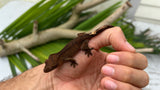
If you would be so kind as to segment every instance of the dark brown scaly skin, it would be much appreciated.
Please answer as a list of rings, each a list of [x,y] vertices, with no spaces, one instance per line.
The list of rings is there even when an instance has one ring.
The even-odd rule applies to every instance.
[[[76,66],[77,65],[78,65],[75,59],[72,58],[81,50],[84,51],[87,56],[90,57],[88,56],[92,55],[91,50],[94,48],[89,48],[88,45],[89,40],[93,37],[97,35],[105,30],[109,28],[112,28],[113,26],[106,25],[104,26],[99,28],[93,33],[79,33],[77,38],[74,39],[67,44],[60,52],[53,54],[50,55],[48,59],[48,60],[45,61],[45,65],[44,72],[46,73],[51,71],[57,67],[62,65],[62,64],[67,62],[71,62],[71,66],[75,68]]]

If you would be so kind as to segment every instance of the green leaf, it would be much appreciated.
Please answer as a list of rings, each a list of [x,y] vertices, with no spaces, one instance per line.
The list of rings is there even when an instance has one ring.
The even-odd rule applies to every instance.
[[[7,39],[11,36],[16,35],[23,31],[24,26],[25,27],[29,27],[27,26],[35,20],[35,19],[39,17],[47,11],[57,0],[52,0],[50,1],[49,1],[43,5],[34,9],[33,11],[30,11],[30,13],[24,17],[23,18],[20,22],[19,20],[19,23],[18,23],[12,27],[13,28],[8,31],[9,33],[10,30],[10,33],[8,35]],[[29,29],[32,30],[32,28]]]
[[[77,30],[88,30],[92,28],[100,22],[113,13],[119,6],[121,2],[118,2],[116,3],[103,11],[99,13],[93,17],[88,20],[87,20],[84,22],[80,24],[76,27],[74,28]]]
[[[22,60],[20,60],[15,56],[17,55],[11,55],[9,56],[8,57],[8,58],[18,69],[22,72],[26,71],[27,69],[23,64],[21,61]]]
[[[22,55],[16,55],[20,58],[19,59],[23,65],[24,67],[28,69],[27,65],[25,61],[24,57],[20,56]]]
[[[48,11],[44,10],[42,10],[46,12],[42,14],[44,15],[42,15],[35,19],[38,21],[38,27],[39,25],[38,30],[40,31],[51,27],[45,27],[44,29],[44,25],[48,24],[50,20],[54,19],[54,18],[58,19],[55,17],[50,17],[54,15],[56,16],[55,13],[60,10],[58,9],[68,0],[64,0],[66,1],[61,2],[58,4],[56,4],[52,9],[50,5],[50,7],[51,9],[46,10]],[[25,36],[31,33],[32,33],[33,22],[31,24],[30,22],[27,26],[26,24],[26,28],[25,26],[21,31],[22,32],[20,32],[16,35],[12,37],[14,38],[20,38]],[[41,9],[36,10],[41,13],[42,12]],[[52,25],[54,24],[52,23],[51,23]],[[33,21],[33,19],[31,20]]]
[[[105,52],[110,53],[116,51],[112,48],[108,47],[103,47],[99,50],[101,50]]]
[[[21,22],[23,21],[21,20],[25,20],[23,19],[31,13],[42,4],[45,0],[41,0],[41,1],[32,7],[18,18],[13,22],[5,29],[0,33],[0,34],[3,39],[5,35],[6,36],[6,34],[10,34],[11,34],[12,28],[16,26],[18,24]],[[14,29],[15,29],[16,28],[14,28]],[[10,30],[10,33],[9,32]],[[6,37],[5,37],[5,38],[6,38]]]
[[[13,78],[15,76],[17,76],[17,74],[15,66],[11,61],[11,58],[8,58],[9,60],[8,59],[10,67],[12,74]]]
[[[20,56],[26,59],[32,66],[33,67],[34,67],[40,64],[40,62],[35,61],[35,60],[25,53],[22,52],[18,54]]]

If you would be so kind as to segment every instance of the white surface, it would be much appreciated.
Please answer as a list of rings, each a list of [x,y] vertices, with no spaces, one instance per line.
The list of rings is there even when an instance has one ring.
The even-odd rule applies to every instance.
[[[108,0],[105,2],[101,3],[101,5],[98,5],[88,10],[98,11],[98,12],[102,11],[107,8],[116,3],[120,1],[122,1],[122,3],[126,2],[128,0]],[[92,2],[94,0],[87,0],[84,2],[89,3],[87,2]]]
[[[136,27],[136,33],[139,33],[141,31],[145,31],[143,30],[150,29],[151,31],[151,35],[156,35],[160,37],[160,25],[158,24],[153,24],[139,21],[134,21],[133,23]]]
[[[5,7],[0,8],[0,31],[2,31],[4,29],[18,17],[33,5],[35,4],[27,2],[21,1],[13,1],[11,2],[10,2],[4,6]],[[6,78],[11,75],[11,71],[10,68],[9,63],[6,57],[4,58],[0,58],[0,81],[5,78]]]
[[[144,70],[149,74],[150,80],[149,85],[142,90],[160,90],[160,55],[154,55],[148,54],[146,55],[148,59],[148,65],[147,69]]]
[[[34,4],[32,3],[21,1],[13,1],[11,2],[10,2],[6,5],[0,9],[0,31],[2,31],[4,29],[12,22],[22,14]]]
[[[160,24],[160,8],[154,7],[152,7],[140,5],[138,8],[138,10],[137,10],[135,15],[135,19],[139,21],[150,22],[151,24],[151,22],[156,24]]]
[[[155,7],[160,7],[160,0],[141,0],[141,4],[146,5],[147,5]]]
[[[135,20],[140,21],[152,23],[156,24],[160,24],[160,0],[141,0],[140,5],[137,10],[135,14]]]
[[[30,2],[34,2],[34,3],[39,1],[41,0],[0,0],[0,7],[2,7],[6,4],[11,1],[25,1]]]
[[[6,57],[4,58],[0,58],[0,81],[6,78],[11,75],[11,71],[9,65],[9,63]]]
[[[160,20],[160,12],[159,14],[160,8],[153,7],[143,6],[139,6],[139,7],[137,11],[136,16],[147,18],[152,19],[156,19]]]

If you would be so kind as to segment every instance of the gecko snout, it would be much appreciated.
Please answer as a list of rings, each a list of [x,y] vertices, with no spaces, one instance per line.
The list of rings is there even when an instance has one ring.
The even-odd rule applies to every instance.
[[[52,66],[54,65],[50,64],[52,63],[48,61],[50,60],[46,60],[45,62],[45,66],[44,71],[46,73],[51,71],[57,67],[57,65]]]

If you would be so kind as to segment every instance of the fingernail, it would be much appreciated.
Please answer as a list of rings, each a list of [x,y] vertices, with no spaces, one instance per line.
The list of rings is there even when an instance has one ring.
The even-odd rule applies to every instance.
[[[106,74],[104,75],[112,76],[113,75],[115,71],[112,67],[108,66],[103,66],[102,69],[102,73]]]
[[[126,41],[126,44],[130,50],[135,51],[135,49],[130,43]]]
[[[103,83],[105,84],[104,87],[108,90],[116,90],[117,86],[114,82],[110,80],[107,80]]]
[[[114,63],[120,62],[119,61],[119,57],[116,55],[108,55],[107,58],[107,62]]]

